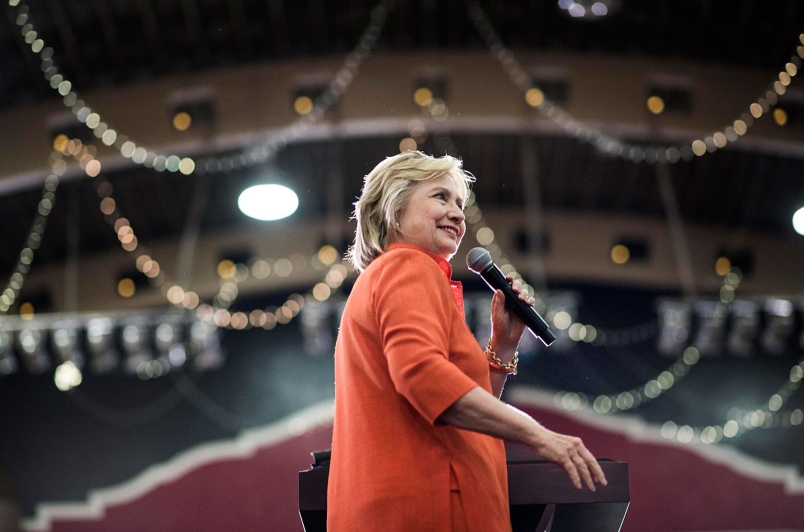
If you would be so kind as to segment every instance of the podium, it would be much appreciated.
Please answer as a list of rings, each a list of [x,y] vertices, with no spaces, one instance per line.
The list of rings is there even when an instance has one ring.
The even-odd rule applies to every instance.
[[[627,463],[600,458],[598,462],[607,478],[608,486],[596,485],[596,492],[576,489],[563,469],[547,461],[527,458],[508,461],[509,502],[513,532],[619,532],[630,501],[630,495]],[[329,451],[313,453],[315,461],[311,469],[299,472],[299,513],[306,532],[324,532],[326,528],[327,485],[329,470]]]

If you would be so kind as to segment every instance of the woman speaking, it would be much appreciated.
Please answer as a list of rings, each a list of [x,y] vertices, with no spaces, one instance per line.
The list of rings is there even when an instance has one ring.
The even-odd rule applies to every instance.
[[[344,310],[335,351],[335,416],[328,493],[328,530],[332,532],[371,531],[510,531],[505,452],[502,439],[524,443],[544,458],[564,468],[577,488],[595,489],[594,483],[607,483],[601,468],[580,439],[552,432],[522,412],[498,400],[508,375],[516,372],[516,349],[524,329],[523,323],[505,308],[504,294],[498,289],[491,302],[492,335],[484,353],[464,321],[461,284],[451,280],[450,260],[456,253],[466,230],[463,209],[473,177],[462,170],[460,161],[449,156],[435,158],[414,150],[385,159],[366,176],[362,193],[355,205],[356,237],[349,256],[359,274]],[[511,287],[526,304],[534,302],[515,280]]]

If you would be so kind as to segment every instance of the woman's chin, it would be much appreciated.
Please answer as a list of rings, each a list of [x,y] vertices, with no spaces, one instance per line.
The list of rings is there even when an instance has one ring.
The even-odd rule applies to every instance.
[[[447,260],[450,260],[457,252],[460,245],[454,242],[450,244],[442,246],[438,254],[443,257]]]

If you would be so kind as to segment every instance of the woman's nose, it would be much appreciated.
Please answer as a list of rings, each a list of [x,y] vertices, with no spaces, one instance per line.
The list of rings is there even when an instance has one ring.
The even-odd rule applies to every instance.
[[[449,214],[451,218],[455,220],[459,223],[462,223],[465,219],[465,215],[462,209],[456,204],[454,204],[451,209]]]

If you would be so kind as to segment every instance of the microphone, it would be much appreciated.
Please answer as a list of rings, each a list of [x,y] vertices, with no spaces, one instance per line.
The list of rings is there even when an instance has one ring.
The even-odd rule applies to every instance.
[[[470,250],[466,259],[468,268],[479,275],[493,291],[502,290],[505,296],[506,307],[512,310],[519,319],[523,322],[533,335],[541,340],[546,347],[553,343],[556,338],[543,318],[536,312],[534,308],[518,298],[518,296],[512,289],[505,276],[493,262],[489,252],[483,248],[477,247]]]

